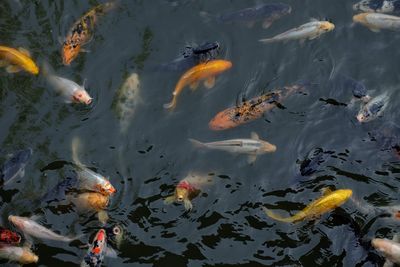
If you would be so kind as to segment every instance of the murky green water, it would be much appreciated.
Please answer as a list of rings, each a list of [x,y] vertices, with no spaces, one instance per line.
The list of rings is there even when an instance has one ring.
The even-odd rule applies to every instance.
[[[351,201],[315,221],[290,224],[274,221],[265,215],[261,207],[277,208],[276,212],[295,212],[321,195],[320,190],[326,187],[352,189],[354,198],[366,205],[397,205],[400,181],[398,160],[391,151],[383,151],[367,134],[373,130],[381,130],[387,122],[398,123],[397,99],[399,95],[399,33],[387,31],[374,33],[359,25],[352,25],[354,1],[338,0],[284,1],[292,7],[292,13],[276,22],[268,29],[263,29],[259,23],[250,28],[240,23],[224,24],[206,20],[198,14],[201,10],[215,15],[255,5],[260,1],[121,1],[117,9],[102,17],[97,25],[94,39],[69,67],[62,65],[59,39],[63,38],[74,21],[100,1],[51,1],[3,0],[0,4],[0,43],[7,46],[28,48],[38,63],[48,61],[57,74],[82,84],[86,78],[86,86],[94,101],[90,107],[64,104],[49,87],[42,76],[34,77],[25,73],[11,74],[0,71],[0,138],[2,156],[29,146],[35,151],[26,169],[26,176],[1,190],[1,224],[10,228],[7,218],[9,214],[24,215],[42,214],[41,223],[62,234],[87,234],[79,240],[86,244],[101,226],[94,214],[78,214],[73,206],[41,203],[36,201],[72,171],[70,167],[41,171],[46,165],[59,160],[71,161],[71,141],[74,136],[80,137],[83,143],[81,161],[108,176],[118,191],[112,198],[108,211],[111,224],[123,225],[126,235],[116,259],[105,258],[104,266],[379,266],[384,261],[369,244],[374,236],[391,238],[398,229],[398,222],[362,211]],[[207,41],[218,41],[221,45],[220,57],[234,62],[232,69],[218,76],[216,85],[211,91],[201,87],[194,92],[184,89],[175,112],[167,112],[162,105],[170,100],[174,87],[182,72],[153,72],[153,67],[177,58],[187,44],[199,44]],[[208,122],[217,112],[234,105],[242,98],[250,98],[277,87],[292,84],[300,81],[313,82],[307,94],[292,96],[283,103],[285,108],[266,113],[263,118],[231,130],[215,132],[208,129]],[[335,78],[339,73],[363,81],[373,96],[386,92],[391,96],[383,117],[361,126],[355,118],[359,105],[332,105],[323,100],[334,99],[341,103],[351,103],[352,92],[335,86]],[[248,165],[246,156],[194,148],[187,139],[192,138],[207,141],[249,137],[252,130],[278,147],[276,153],[260,156],[253,165]],[[140,101],[126,134],[121,133],[118,119],[112,108],[113,98],[127,76],[133,72],[138,73],[140,81]],[[164,205],[163,198],[172,193],[175,185],[190,172],[210,174],[215,181],[193,200],[194,209],[186,214],[182,205]],[[335,30],[314,41],[281,43],[264,45],[257,41],[308,22],[311,18],[328,19],[336,25]],[[38,266],[70,266],[79,264],[86,251],[77,245],[36,240],[32,249],[40,258]],[[299,165],[310,150],[317,146],[333,154],[296,194],[289,181],[299,173]]]

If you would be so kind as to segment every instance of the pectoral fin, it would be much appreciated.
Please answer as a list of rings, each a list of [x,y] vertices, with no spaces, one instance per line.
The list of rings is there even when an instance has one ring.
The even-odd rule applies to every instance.
[[[322,195],[325,196],[333,192],[332,191],[332,190],[328,188],[322,188],[321,191]]]
[[[171,195],[171,196],[166,197],[164,201],[165,202],[163,203],[168,205],[174,202],[175,200],[175,195]]]
[[[251,154],[250,156],[249,154],[247,161],[249,164],[253,164],[256,160],[257,156],[257,154]]]
[[[258,134],[254,132],[251,132],[251,139],[256,140],[260,140]]]
[[[199,85],[199,82],[197,81],[190,84],[190,89],[193,91],[197,89]]]
[[[31,57],[31,55],[29,51],[24,48],[20,47],[17,49],[23,54],[29,57]]]
[[[380,32],[380,29],[379,28],[371,27],[372,26],[368,27],[371,31],[376,33]]]
[[[189,199],[185,199],[184,202],[184,206],[186,211],[188,211],[192,210],[193,206],[190,200]]]
[[[272,25],[273,21],[272,20],[268,20],[268,19],[264,21],[262,25],[263,28],[266,29],[270,27]]]
[[[6,71],[9,73],[16,73],[22,70],[21,68],[15,65],[10,65],[6,67]]]
[[[215,76],[207,78],[204,82],[205,87],[209,89],[213,88],[215,84]]]

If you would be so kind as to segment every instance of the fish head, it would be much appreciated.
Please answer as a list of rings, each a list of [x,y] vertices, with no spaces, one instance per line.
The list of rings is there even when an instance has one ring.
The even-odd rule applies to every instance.
[[[72,41],[72,37],[69,38],[71,39],[66,40],[63,44],[62,54],[63,64],[66,65],[70,65],[71,62],[76,58],[79,53],[81,49],[81,45],[80,43],[73,40]]]
[[[240,113],[235,111],[237,110],[235,109],[228,109],[218,113],[209,123],[209,128],[212,130],[223,130],[235,127],[239,124],[235,121],[240,118]]]
[[[327,32],[334,30],[335,26],[333,23],[326,21],[322,21],[319,27],[319,28],[324,31]]]
[[[378,238],[373,238],[375,239],[372,239],[371,243],[374,248],[385,255],[390,255],[391,253],[392,247],[392,243],[390,240]]]
[[[188,199],[189,195],[189,189],[181,187],[177,187],[175,191],[176,200],[179,202],[183,202],[184,200]]]
[[[101,193],[105,195],[111,195],[115,193],[116,193],[116,189],[115,188],[109,181],[105,181],[101,186],[100,189]]]
[[[337,202],[341,204],[348,200],[352,195],[352,190],[350,189],[339,189],[341,190],[337,190],[333,193],[335,193],[337,198]]]
[[[357,11],[370,12],[375,12],[375,10],[380,9],[378,8],[382,5],[382,1],[379,1],[363,0],[353,5],[353,10]]]
[[[220,73],[221,72],[225,71],[231,68],[232,66],[232,62],[225,60],[215,60],[215,62],[216,66]]]
[[[359,122],[362,123],[370,121],[372,116],[370,115],[373,115],[369,112],[368,108],[364,107],[365,108],[362,108],[359,112],[356,117]]]
[[[20,262],[24,264],[37,263],[39,258],[39,257],[32,252],[28,249],[24,249],[22,254],[20,258]]]
[[[0,228],[0,242],[2,242],[10,244],[19,244],[21,240],[21,236],[17,233],[10,230],[4,228]]]
[[[99,255],[103,253],[106,247],[106,239],[107,237],[106,232],[104,229],[100,229],[96,234],[96,235],[94,238],[92,246],[91,251],[94,255]]]
[[[265,141],[261,141],[262,148],[261,146],[262,151],[267,152],[275,152],[277,148],[275,147],[277,146]]]
[[[8,220],[18,228],[22,230],[23,228],[24,230],[24,219],[22,217],[11,215],[9,215],[8,218]]]
[[[27,61],[29,62],[25,62],[24,66],[27,71],[35,75],[38,75],[39,73],[39,69],[37,65],[31,60]]]
[[[364,24],[368,23],[367,22],[366,16],[370,13],[361,13],[353,16],[353,21],[359,23]]]
[[[92,103],[92,99],[89,94],[88,94],[86,90],[82,89],[77,89],[74,93],[72,97],[74,102],[89,105]]]

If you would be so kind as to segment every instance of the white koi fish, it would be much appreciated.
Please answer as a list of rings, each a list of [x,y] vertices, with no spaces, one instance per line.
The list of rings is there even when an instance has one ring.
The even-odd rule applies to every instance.
[[[269,43],[281,41],[298,40],[303,41],[307,39],[311,40],[316,38],[325,33],[331,31],[335,28],[334,24],[327,21],[322,21],[312,20],[312,21],[302,25],[298,27],[277,35],[271,38],[261,39],[258,41],[265,43]]]
[[[81,86],[74,82],[65,78],[54,75],[49,75],[48,74],[47,79],[50,85],[64,98],[66,103],[82,103],[87,105],[91,105],[92,99],[85,89],[84,86]]]
[[[377,238],[372,239],[371,243],[374,248],[383,254],[386,259],[385,263],[385,267],[393,266],[395,264],[400,264],[400,243],[398,243],[399,239],[399,238],[396,234],[393,238],[393,240]]]
[[[16,262],[23,264],[26,264],[37,263],[39,258],[29,249],[25,247],[20,247],[5,245],[1,245],[0,248],[0,258],[8,259],[8,260]]]
[[[26,235],[42,239],[46,239],[65,242],[71,242],[74,240],[78,239],[80,237],[73,237],[73,238],[62,236],[50,230],[39,224],[33,220],[26,217],[23,217],[11,215],[7,219],[12,223]]]
[[[237,153],[250,154],[248,162],[251,163],[255,161],[257,156],[258,155],[266,153],[275,152],[276,150],[276,146],[265,141],[259,139],[259,137],[254,131],[251,135],[251,139],[235,139],[204,143],[193,139],[189,139],[193,144],[199,147],[205,147],[205,148],[221,150],[233,153]]]
[[[365,26],[374,32],[378,32],[382,29],[395,30],[400,30],[400,17],[391,15],[376,13],[361,13],[354,16],[353,17],[353,21],[357,23],[359,23]]]

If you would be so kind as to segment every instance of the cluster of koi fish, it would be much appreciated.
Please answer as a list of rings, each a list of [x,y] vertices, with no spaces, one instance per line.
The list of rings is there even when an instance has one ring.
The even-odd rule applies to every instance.
[[[79,139],[73,139],[72,144],[72,157],[75,176],[66,178],[42,198],[43,201],[49,201],[69,199],[78,209],[97,212],[99,220],[103,226],[96,234],[87,254],[83,258],[81,266],[100,266],[105,255],[116,256],[107,245],[109,241],[116,241],[118,245],[122,237],[122,229],[118,226],[106,227],[108,216],[105,210],[111,197],[117,191],[107,178],[93,171],[81,163],[78,157]],[[232,61],[217,59],[220,49],[219,42],[206,42],[196,46],[187,46],[183,54],[172,62],[159,65],[154,70],[185,71],[176,84],[171,102],[163,106],[170,110],[176,108],[178,97],[187,85],[194,91],[202,81],[207,89],[215,86],[216,76],[232,68]],[[231,129],[260,118],[266,112],[280,105],[288,97],[296,93],[304,93],[309,85],[301,83],[283,87],[243,102],[220,112],[209,122],[209,129],[217,131]],[[0,257],[25,264],[39,261],[37,256],[31,250],[32,238],[55,240],[63,242],[72,242],[80,237],[64,237],[46,228],[31,218],[9,215],[9,221],[25,235],[25,246],[19,246],[22,238],[20,234],[5,228],[0,228]],[[100,15],[104,14],[114,7],[114,2],[97,5],[75,22],[65,40],[61,51],[63,64],[68,66],[83,51],[83,47],[93,39],[94,28]],[[278,19],[293,12],[289,5],[279,3],[261,5],[221,15],[211,15],[205,12],[200,13],[204,18],[224,23],[240,21],[250,26],[261,20],[263,28],[268,28]],[[366,26],[375,31],[382,29],[398,29],[400,25],[400,18],[375,12],[386,12],[391,13],[400,12],[400,0],[364,0],[353,7],[366,13],[355,15],[353,20]],[[340,206],[352,197],[352,190],[348,189],[331,190],[324,189],[323,196],[312,202],[304,209],[293,216],[284,218],[264,207],[264,212],[270,217],[279,221],[295,223],[303,220],[315,218]],[[260,139],[253,131],[250,138],[226,140],[204,143],[193,139],[189,140],[198,147],[222,150],[235,153],[247,154],[249,163],[253,163],[258,155],[275,152],[276,146]],[[115,96],[113,106],[121,123],[121,132],[125,133],[133,116],[139,97],[138,93],[140,85],[137,73],[132,73]],[[335,29],[335,25],[328,21],[313,20],[270,38],[259,39],[263,43],[286,42],[292,40],[312,40]],[[91,105],[92,99],[84,88],[72,81],[55,75],[48,65],[45,64],[41,71],[51,87],[64,97],[66,102]],[[212,182],[211,178],[200,175],[190,174],[176,185],[174,194],[165,198],[166,205],[175,202],[183,203],[186,210],[191,210],[193,206],[191,200],[199,194],[201,187]],[[362,100],[361,108],[356,117],[361,122],[366,122],[380,116],[389,97],[385,94],[372,98],[367,94],[365,86],[360,82],[349,80],[355,97]],[[7,72],[12,73],[24,70],[35,75],[39,74],[39,69],[26,49],[0,46],[0,66],[6,67]],[[0,175],[5,186],[17,176],[23,176],[23,170],[33,152],[30,148],[16,153],[3,164]],[[319,165],[329,153],[317,149],[312,158],[305,160],[301,165],[300,176],[308,176],[315,172]],[[398,243],[378,239],[374,239],[372,244],[395,262],[400,263],[400,260],[391,258],[390,250],[394,247],[400,251]],[[71,194],[67,190],[72,188],[79,191]]]

